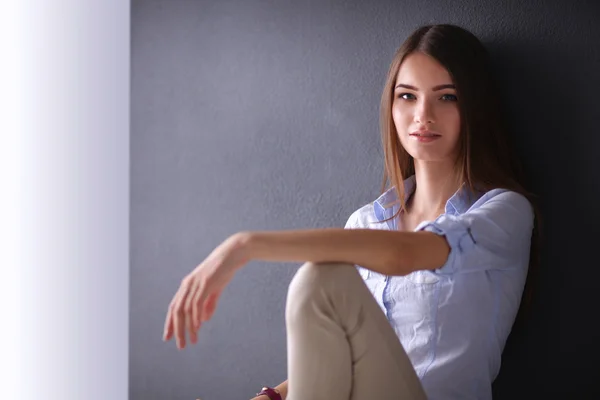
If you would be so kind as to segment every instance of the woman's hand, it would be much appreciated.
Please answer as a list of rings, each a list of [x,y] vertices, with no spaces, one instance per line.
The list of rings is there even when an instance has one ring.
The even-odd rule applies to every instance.
[[[215,249],[208,257],[183,279],[179,289],[170,303],[165,324],[163,340],[167,341],[175,337],[178,349],[183,349],[186,344],[185,333],[188,332],[191,343],[197,343],[197,334],[202,323],[209,320],[214,313],[219,298],[223,290],[233,277],[236,271],[250,261],[246,257],[247,252],[245,248],[247,233],[239,233],[230,237]]]

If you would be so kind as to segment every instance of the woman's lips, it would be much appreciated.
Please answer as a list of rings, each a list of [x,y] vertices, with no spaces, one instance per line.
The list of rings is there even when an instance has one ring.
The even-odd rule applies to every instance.
[[[411,132],[410,137],[413,139],[419,141],[417,142],[425,143],[432,142],[440,138],[442,136],[441,135],[435,132],[427,131],[416,131],[412,133]]]

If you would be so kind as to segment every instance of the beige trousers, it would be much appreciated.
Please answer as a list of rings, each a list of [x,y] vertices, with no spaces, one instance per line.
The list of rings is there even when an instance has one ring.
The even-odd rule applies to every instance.
[[[329,263],[321,264],[307,263],[300,267],[289,286],[286,305],[287,350],[288,376],[288,400],[419,400],[426,399],[423,389],[406,353],[389,322],[353,265],[342,263]]]

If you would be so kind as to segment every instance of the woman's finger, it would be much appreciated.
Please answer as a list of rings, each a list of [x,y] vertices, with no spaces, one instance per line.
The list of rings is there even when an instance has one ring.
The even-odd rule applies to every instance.
[[[194,294],[192,300],[192,323],[194,331],[197,333],[200,327],[201,323],[200,317],[201,317],[202,302],[203,290],[197,290]],[[199,289],[203,289],[200,286]]]
[[[207,299],[204,305],[204,309],[202,313],[202,321],[204,322],[210,320],[210,319],[215,308],[215,298],[216,298],[215,294],[211,294]]]
[[[202,321],[207,321],[211,319],[216,309],[217,304],[219,299],[222,292],[222,290],[219,291],[214,293],[209,296],[204,307],[204,310],[202,314]]]
[[[190,281],[187,277],[183,282],[178,292],[178,297],[174,308],[173,319],[174,329],[174,333],[178,348],[181,349],[185,347],[185,320],[184,309],[185,301],[188,295],[190,287]]]
[[[201,288],[199,282],[197,281],[192,284],[192,286],[185,302],[184,309],[185,321],[185,325],[189,335],[191,343],[197,343],[197,333],[195,327],[195,322],[193,312],[195,306],[197,294],[201,292]]]
[[[172,336],[173,332],[173,318],[174,298],[169,305],[169,306],[165,323],[163,335],[163,340],[166,341],[170,340]]]
[[[181,349],[185,347],[185,341],[184,320],[183,309],[181,301],[182,295],[176,304],[174,308],[173,320],[174,332],[174,336],[178,348]]]

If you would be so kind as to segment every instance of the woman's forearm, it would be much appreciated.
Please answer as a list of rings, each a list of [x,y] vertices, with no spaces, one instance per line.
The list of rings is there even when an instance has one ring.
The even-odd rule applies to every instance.
[[[358,265],[386,275],[405,275],[416,269],[434,269],[444,264],[448,253],[443,238],[444,248],[439,247],[439,239],[432,238],[433,234],[420,232],[406,232],[365,229],[328,229],[301,230],[262,232],[241,232],[238,236],[249,260],[256,260],[290,262],[341,262]]]

